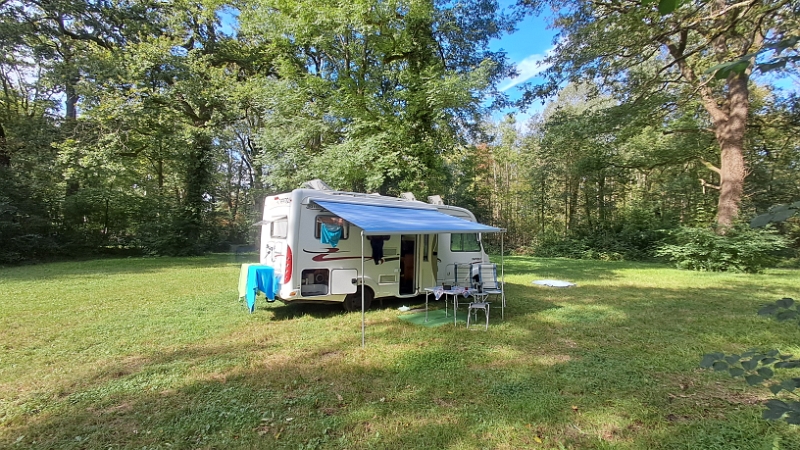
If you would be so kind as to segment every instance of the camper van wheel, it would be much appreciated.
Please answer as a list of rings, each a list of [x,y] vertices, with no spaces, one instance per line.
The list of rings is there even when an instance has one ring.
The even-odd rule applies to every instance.
[[[349,312],[361,311],[361,287],[359,287],[356,292],[352,294],[348,294],[345,298],[343,305],[344,309]],[[367,311],[370,308],[371,302],[373,299],[374,295],[371,289],[367,288],[364,295],[364,306]]]

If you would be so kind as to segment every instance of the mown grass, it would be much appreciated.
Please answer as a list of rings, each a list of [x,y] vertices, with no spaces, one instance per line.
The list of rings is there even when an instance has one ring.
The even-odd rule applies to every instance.
[[[521,448],[672,449],[800,449],[800,427],[760,419],[763,401],[770,397],[766,388],[750,388],[741,380],[697,369],[702,353],[714,351],[739,352],[751,347],[776,348],[800,355],[800,328],[756,316],[760,304],[800,295],[800,271],[776,270],[760,275],[715,274],[679,271],[656,265],[521,258],[506,258],[508,305],[504,322],[494,310],[490,328],[419,327],[398,320],[397,307],[409,301],[394,301],[367,313],[367,347],[361,349],[360,314],[345,314],[338,307],[260,303],[252,316],[237,299],[238,264],[225,254],[199,258],[106,260],[0,269],[0,447],[53,449],[182,448],[512,449]],[[533,286],[531,280],[556,277],[578,283],[576,288],[560,289]]]

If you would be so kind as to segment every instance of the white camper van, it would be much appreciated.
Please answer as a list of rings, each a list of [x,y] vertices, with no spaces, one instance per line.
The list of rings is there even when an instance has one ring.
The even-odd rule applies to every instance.
[[[274,268],[276,298],[285,302],[310,302],[341,303],[347,311],[361,310],[361,287],[365,286],[365,308],[376,297],[411,297],[423,293],[424,288],[443,284],[468,285],[468,268],[469,263],[489,261],[480,241],[480,233],[501,230],[476,223],[474,215],[466,209],[450,206],[420,202],[410,197],[394,198],[372,194],[332,191],[321,182],[322,189],[297,189],[292,192],[270,196],[265,200],[259,261]]]

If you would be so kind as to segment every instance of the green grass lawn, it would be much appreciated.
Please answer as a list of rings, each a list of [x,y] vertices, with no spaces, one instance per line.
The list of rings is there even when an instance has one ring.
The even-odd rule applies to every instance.
[[[762,275],[696,273],[643,264],[506,257],[507,306],[505,322],[495,308],[489,328],[456,326],[422,327],[399,320],[397,308],[410,302],[394,300],[367,313],[366,349],[361,348],[361,317],[332,306],[268,304],[260,299],[253,315],[237,299],[238,265],[229,254],[198,258],[125,259],[59,263],[0,269],[0,448],[105,449],[217,448],[476,449],[558,448],[639,449],[800,449],[800,427],[761,420],[762,402],[771,396],[766,388],[697,368],[704,352],[740,352],[752,347],[775,348],[800,356],[800,327],[756,316],[759,306],[786,296],[800,298],[800,271],[774,270]],[[565,289],[534,286],[532,280],[556,277],[579,284]]]

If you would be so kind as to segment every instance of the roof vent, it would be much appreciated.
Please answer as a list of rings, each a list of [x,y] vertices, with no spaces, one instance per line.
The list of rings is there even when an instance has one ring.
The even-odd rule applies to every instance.
[[[439,195],[432,195],[434,196],[429,196],[427,197],[428,203],[432,204],[433,205],[444,205],[443,198]]]
[[[333,191],[333,189],[320,179],[314,179],[303,183],[303,187],[310,189],[322,191]]]
[[[400,196],[401,198],[408,201],[415,201],[416,199],[413,193],[409,192],[404,192],[400,194]]]

